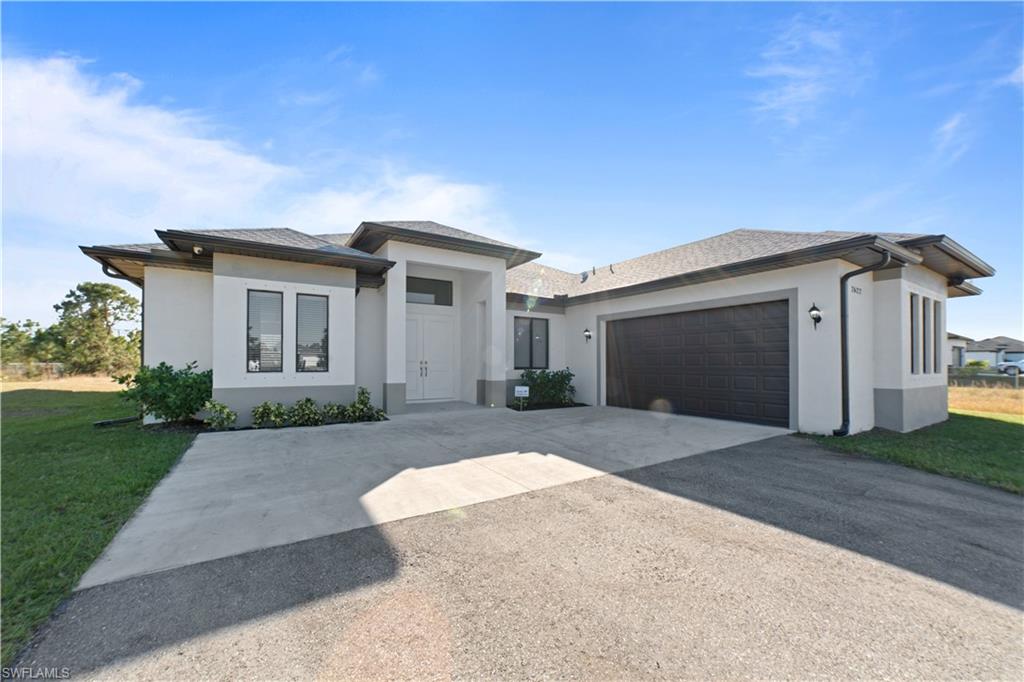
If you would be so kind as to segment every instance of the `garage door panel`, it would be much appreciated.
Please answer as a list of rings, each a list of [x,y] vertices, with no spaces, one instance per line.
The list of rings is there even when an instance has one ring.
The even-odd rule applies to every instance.
[[[610,321],[607,327],[608,342],[607,401],[609,405],[646,409],[669,410],[678,413],[735,419],[789,426],[789,317],[787,300]]]

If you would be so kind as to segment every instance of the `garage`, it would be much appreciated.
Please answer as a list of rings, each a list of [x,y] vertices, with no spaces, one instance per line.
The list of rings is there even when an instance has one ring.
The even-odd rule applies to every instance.
[[[788,427],[790,422],[789,317],[788,300],[775,301],[612,320],[607,323],[607,405],[735,420]]]

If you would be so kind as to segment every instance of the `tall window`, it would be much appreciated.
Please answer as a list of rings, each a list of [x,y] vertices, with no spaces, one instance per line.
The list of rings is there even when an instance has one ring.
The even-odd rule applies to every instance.
[[[920,325],[920,297],[916,294],[910,294],[910,365],[912,374],[916,374],[920,372],[921,332]]]
[[[926,374],[931,373],[933,368],[932,353],[932,303],[931,299],[927,297],[922,297],[922,311],[923,315],[922,330],[922,371]]]
[[[297,294],[296,301],[296,372],[322,372],[328,370],[328,297],[319,295]]]
[[[548,319],[539,318],[514,317],[514,361],[515,369],[548,369]]]
[[[282,338],[283,294],[280,292],[248,290],[247,333],[247,372],[282,372]]]
[[[944,338],[943,330],[944,326],[942,318],[942,305],[941,301],[934,301],[934,311],[933,318],[934,330],[933,334],[934,354],[934,370],[937,374],[942,371],[943,361],[943,353],[944,345],[942,341]]]
[[[447,306],[451,306],[453,297],[451,281],[414,277],[407,277],[406,286],[406,303],[412,303]]]

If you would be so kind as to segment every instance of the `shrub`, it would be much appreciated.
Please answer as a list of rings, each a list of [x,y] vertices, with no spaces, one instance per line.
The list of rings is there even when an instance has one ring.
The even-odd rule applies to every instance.
[[[155,367],[142,366],[136,374],[116,377],[118,383],[127,387],[120,392],[123,398],[138,405],[143,414],[151,414],[156,418],[168,421],[181,421],[192,419],[212,396],[212,371],[195,372],[196,363],[192,362],[179,370],[165,363],[161,363]]]
[[[567,368],[563,370],[552,371],[548,370],[523,370],[519,381],[530,388],[529,405],[570,405],[574,404],[575,388],[572,384],[574,374]]]
[[[966,363],[965,367],[970,367],[987,368],[990,364],[984,360],[971,360]]]
[[[321,411],[323,422],[329,424],[347,422],[347,406],[337,403],[326,403],[322,406]]]
[[[366,388],[359,386],[357,392],[357,399],[346,408],[346,421],[351,422],[368,422],[381,421],[386,419],[384,410],[373,406],[370,400],[370,393]]]
[[[323,423],[323,416],[314,399],[306,397],[300,400],[291,407],[288,411],[288,420],[292,426],[315,426]]]
[[[288,420],[288,416],[286,408],[280,403],[263,402],[252,409],[252,417],[253,425],[257,428],[271,426],[278,428],[286,425]]]
[[[204,420],[205,423],[212,428],[219,430],[227,429],[234,425],[238,415],[226,405],[215,400],[210,399],[206,401],[203,408],[208,414]]]

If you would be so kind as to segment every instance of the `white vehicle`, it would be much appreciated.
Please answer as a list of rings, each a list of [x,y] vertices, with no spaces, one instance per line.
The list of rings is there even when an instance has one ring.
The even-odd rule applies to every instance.
[[[1024,372],[1024,360],[1019,360],[1017,361],[997,363],[996,368],[999,373],[1003,373],[1012,376],[1016,376]]]

